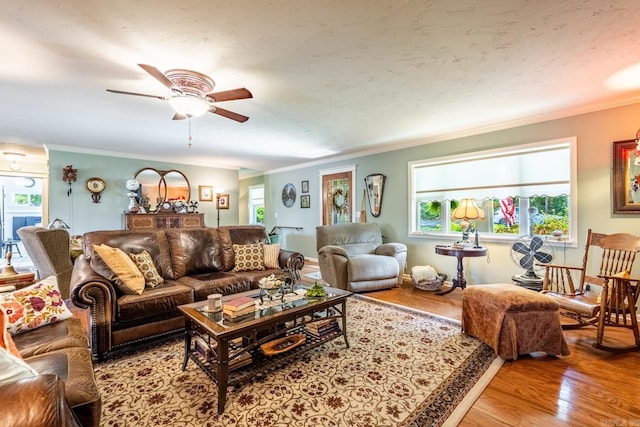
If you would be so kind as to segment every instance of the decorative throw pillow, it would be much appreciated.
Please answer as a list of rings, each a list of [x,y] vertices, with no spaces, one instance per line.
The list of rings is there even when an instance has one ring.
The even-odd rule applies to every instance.
[[[234,244],[232,245],[235,257],[235,266],[233,270],[234,272],[249,271],[264,270],[264,244],[263,242],[257,244],[241,245]]]
[[[264,245],[264,266],[267,268],[280,268],[279,261],[280,243],[274,244]]]
[[[2,348],[0,348],[0,385],[13,382],[18,380],[33,377],[39,374],[29,366],[25,361]]]
[[[32,285],[16,291],[0,295],[0,305],[2,309],[7,315],[9,332],[14,335],[49,324],[54,323],[72,317],[72,314],[65,304],[59,290],[55,276],[51,276]]]
[[[131,295],[139,295],[143,293],[145,286],[145,280],[142,274],[130,257],[118,248],[113,248],[106,245],[93,245],[94,255],[91,260],[91,267],[99,274],[109,280],[114,282],[123,293]]]
[[[151,256],[146,250],[141,251],[143,252],[137,254],[131,253],[129,255],[143,276],[146,286],[153,288],[163,283],[164,279],[158,272]]]

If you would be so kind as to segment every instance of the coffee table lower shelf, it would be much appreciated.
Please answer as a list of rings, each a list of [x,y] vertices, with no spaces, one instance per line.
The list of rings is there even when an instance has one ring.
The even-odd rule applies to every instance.
[[[272,356],[265,356],[258,347],[249,351],[252,357],[252,361],[246,365],[229,371],[228,386],[235,390],[239,390],[250,381],[254,381],[264,376],[270,372],[283,368],[290,362],[298,358],[303,354],[314,348],[322,345],[337,338],[344,337],[343,330],[336,331],[321,338],[307,332],[304,327],[301,327],[287,332],[286,336],[302,333],[305,335],[306,339],[305,343],[286,352]],[[195,350],[191,350],[188,357],[215,382],[218,383],[217,372],[217,360],[214,358],[207,358]],[[345,342],[348,348],[348,343],[345,336]]]

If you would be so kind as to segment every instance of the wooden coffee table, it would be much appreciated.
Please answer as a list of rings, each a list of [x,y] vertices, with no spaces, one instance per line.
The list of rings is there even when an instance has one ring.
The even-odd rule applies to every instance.
[[[343,290],[327,287],[327,296],[322,298],[307,298],[302,296],[307,287],[302,285],[294,285],[297,296],[287,295],[284,303],[277,303],[266,308],[258,309],[254,314],[237,321],[229,321],[223,318],[222,313],[210,313],[205,311],[207,302],[202,301],[184,305],[178,307],[186,319],[184,360],[182,370],[186,369],[189,360],[193,361],[218,385],[218,414],[223,413],[226,403],[227,388],[231,385],[239,386],[258,375],[262,375],[282,365],[285,360],[296,357],[306,351],[336,338],[343,337],[347,348],[349,345],[346,334],[346,299],[351,293]],[[286,336],[304,334],[305,340],[304,344],[278,355],[269,357],[264,355],[260,349],[261,345]],[[336,319],[340,327],[321,337],[308,332],[305,325],[326,319]],[[259,290],[253,290],[223,297],[223,302],[242,295],[252,297],[259,301]],[[206,342],[211,352],[206,356],[195,348],[195,339]],[[248,361],[250,355],[250,362],[234,370],[234,364],[241,360]]]

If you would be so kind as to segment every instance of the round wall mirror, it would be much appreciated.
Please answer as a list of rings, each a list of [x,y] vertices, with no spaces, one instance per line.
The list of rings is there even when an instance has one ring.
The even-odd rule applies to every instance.
[[[159,187],[162,177],[157,170],[150,168],[146,168],[141,170],[135,175],[135,179],[140,185],[137,191],[138,195],[137,203],[144,203],[145,199],[149,205],[159,205],[162,201],[159,192]]]
[[[163,180],[160,184],[160,190],[159,194],[164,194],[164,200],[174,202],[172,201],[180,200],[188,202],[190,198],[190,185],[185,175],[176,170],[171,170],[164,173]]]
[[[190,186],[187,178],[182,172],[175,170],[164,171],[151,168],[144,168],[136,173],[135,178],[141,186],[138,190],[139,198],[138,203],[146,201],[148,205],[156,207],[165,201],[171,202],[181,200],[188,203],[190,199]]]

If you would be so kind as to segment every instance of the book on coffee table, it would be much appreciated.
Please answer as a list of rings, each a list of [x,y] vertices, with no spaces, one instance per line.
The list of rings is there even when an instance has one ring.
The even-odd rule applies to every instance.
[[[234,311],[239,311],[244,309],[248,307],[255,308],[255,299],[245,296],[241,296],[232,300],[224,302],[223,306],[223,310],[231,312]]]
[[[235,318],[247,315],[247,314],[251,314],[255,312],[255,307],[256,306],[252,305],[243,309],[237,310],[233,310],[223,309],[223,313],[225,317],[234,318]]]

